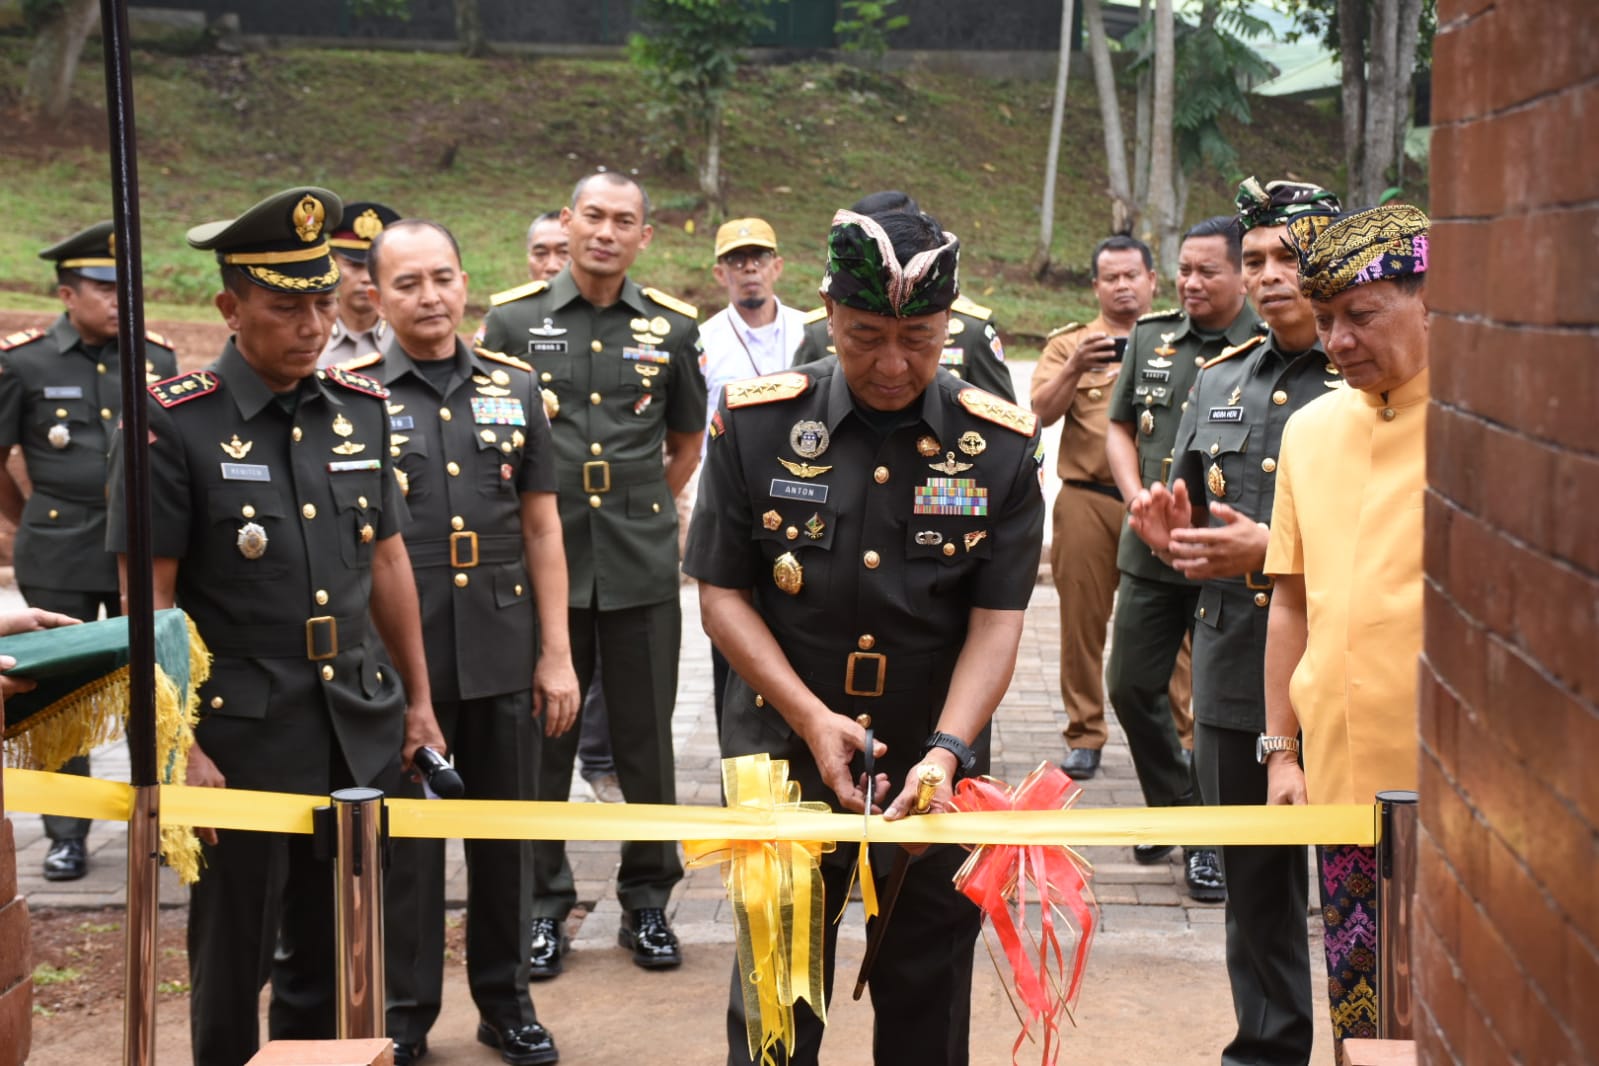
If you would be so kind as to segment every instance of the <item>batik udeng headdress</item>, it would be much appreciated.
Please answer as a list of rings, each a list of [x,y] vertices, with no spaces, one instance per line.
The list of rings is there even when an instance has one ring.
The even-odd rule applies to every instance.
[[[943,232],[944,243],[918,253],[902,266],[882,225],[871,217],[840,209],[834,217],[829,235],[827,273],[820,291],[838,303],[872,313],[900,317],[920,316],[947,310],[958,295],[959,240],[950,232]]]

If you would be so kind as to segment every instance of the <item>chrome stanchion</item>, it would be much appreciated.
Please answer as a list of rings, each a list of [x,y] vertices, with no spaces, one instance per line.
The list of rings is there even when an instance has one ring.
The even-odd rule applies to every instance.
[[[1412,955],[1413,904],[1416,890],[1418,795],[1412,790],[1380,791],[1376,796],[1381,812],[1381,837],[1378,848],[1379,1006],[1379,1037],[1383,1039],[1408,1039],[1413,1036]]]
[[[385,1013],[382,881],[383,792],[370,788],[349,788],[332,793],[334,825],[334,880],[337,951],[337,1034],[340,1039],[376,1038],[386,1036]]]

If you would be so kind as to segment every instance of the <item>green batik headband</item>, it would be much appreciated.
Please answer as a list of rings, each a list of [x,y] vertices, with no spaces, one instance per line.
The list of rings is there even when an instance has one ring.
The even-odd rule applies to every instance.
[[[907,264],[901,265],[883,227],[873,218],[842,209],[834,217],[829,235],[827,273],[820,292],[839,303],[872,313],[900,317],[922,316],[947,310],[958,296],[959,240],[946,230],[943,244],[916,254]]]
[[[1342,208],[1335,194],[1315,184],[1286,181],[1273,181],[1263,187],[1253,176],[1241,183],[1235,199],[1241,233],[1258,227],[1286,225],[1291,219],[1305,214],[1336,215]]]

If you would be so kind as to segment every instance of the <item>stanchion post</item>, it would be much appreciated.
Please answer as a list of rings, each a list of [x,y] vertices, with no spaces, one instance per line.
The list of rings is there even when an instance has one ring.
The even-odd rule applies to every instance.
[[[156,964],[156,945],[159,911],[159,786],[145,785],[133,789],[133,808],[127,835],[127,874],[125,955],[124,1062],[128,1066],[149,1066],[155,1062]]]
[[[370,788],[349,788],[332,793],[334,820],[334,874],[337,986],[337,1034],[340,1039],[380,1038],[386,1035],[385,1012],[382,870],[383,792]]]
[[[1413,1035],[1412,968],[1411,956],[1414,898],[1416,887],[1418,795],[1412,790],[1381,791],[1376,796],[1381,812],[1381,837],[1378,848],[1379,1004],[1379,1037],[1383,1039],[1410,1039]]]

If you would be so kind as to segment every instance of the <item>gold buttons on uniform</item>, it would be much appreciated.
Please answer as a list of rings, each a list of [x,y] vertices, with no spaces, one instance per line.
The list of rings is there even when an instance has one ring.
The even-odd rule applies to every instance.
[[[600,456],[603,451],[603,447],[601,443],[597,442],[593,442],[590,446],[590,453],[594,456]]]
[[[1205,357],[1201,355],[1202,356],[1196,356],[1194,360],[1195,365],[1202,367],[1205,362]]]
[[[1256,606],[1261,607],[1267,606],[1269,602],[1269,596],[1264,592],[1257,592],[1254,597],[1254,602]]]
[[[514,594],[519,597],[523,594],[523,586],[520,584],[516,584],[513,586]]]
[[[1186,411],[1189,406],[1189,402],[1186,400],[1184,400],[1181,405],[1181,410]]]
[[[315,602],[319,605],[326,605],[329,601],[329,595],[327,591],[322,589],[317,589],[314,594]]]
[[[256,515],[256,510],[251,504],[244,504],[241,509],[241,515],[247,519],[253,519]]]
[[[460,472],[460,465],[454,461],[449,461],[446,465],[446,470],[450,477],[458,476]]]
[[[858,639],[858,648],[862,651],[870,651],[875,645],[875,637],[871,634],[863,634]]]
[[[599,405],[602,399],[601,395],[597,392],[591,393],[589,398],[591,405]]]
[[[588,502],[591,507],[596,509],[601,506],[601,497],[598,495],[590,495]]]
[[[314,519],[317,513],[315,505],[311,503],[306,503],[302,508],[302,514],[307,520]]]
[[[1273,392],[1271,399],[1274,404],[1279,406],[1286,404],[1288,397],[1287,393],[1281,389]]]
[[[1382,416],[1385,421],[1392,421],[1396,416],[1396,411],[1390,407],[1382,409]]]
[[[210,702],[210,706],[214,709],[219,709],[224,706],[224,698],[220,696],[214,696]]]
[[[357,498],[358,507],[365,508],[368,506],[368,499],[363,495]]]
[[[942,552],[946,557],[953,557],[956,553],[956,548],[953,542],[947,542],[943,545]]]
[[[878,552],[874,550],[868,550],[863,557],[863,562],[866,568],[871,569],[876,569],[880,564],[881,558]]]
[[[294,442],[298,442],[302,439],[303,433],[301,427],[296,426],[292,428],[291,437]]]
[[[591,350],[597,353],[603,351],[603,345],[601,341],[597,339],[591,341]]]
[[[324,665],[321,669],[321,676],[324,681],[331,681],[334,676],[334,669],[332,665]]]
[[[447,422],[451,420],[453,416],[449,408],[440,408],[439,415],[440,419]]]
[[[113,418],[113,412],[108,408],[101,408],[100,415],[102,420],[109,421]]]
[[[468,586],[469,582],[469,576],[465,573],[457,573],[454,577],[454,584],[459,588],[464,588]]]
[[[55,412],[55,417],[59,419],[64,419],[68,417],[69,413],[65,408],[58,408]]]
[[[450,517],[450,524],[453,531],[460,531],[464,529],[464,519],[459,515]]]
[[[549,372],[543,372],[540,376],[541,383],[548,383],[552,381],[552,374]]]
[[[1212,443],[1209,449],[1209,453],[1212,457],[1219,453],[1220,447],[1219,441]]]
[[[59,518],[59,511],[53,508],[48,511],[48,517],[53,520]]]
[[[660,503],[656,502],[652,504],[652,513],[659,513],[661,509]]]
[[[1203,620],[1207,615],[1207,608],[1201,607],[1198,612],[1198,616]]]
[[[1090,399],[1095,401],[1100,400],[1103,396],[1103,390],[1097,387],[1090,389],[1088,394]]]
[[[784,534],[785,538],[790,541],[796,540],[799,534],[798,529],[794,526],[791,525],[786,528]]]
[[[874,481],[879,484],[884,484],[889,480],[890,472],[886,466],[879,466],[874,469],[873,475]]]
[[[106,374],[108,372],[106,366],[103,364],[97,364],[96,368],[98,373],[102,375]]]
[[[1275,459],[1271,457],[1265,457],[1261,463],[1261,469],[1267,473],[1273,473],[1277,465]]]
[[[757,708],[761,708],[765,706],[764,696],[757,694],[754,699],[754,703]]]

